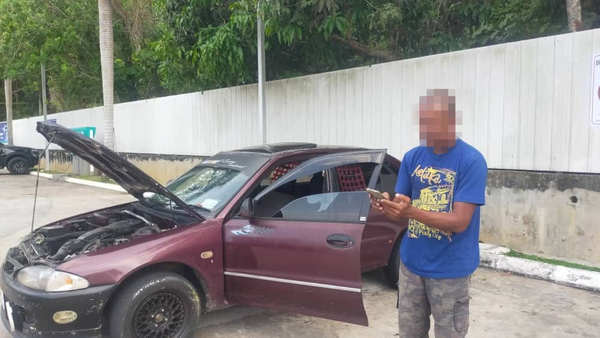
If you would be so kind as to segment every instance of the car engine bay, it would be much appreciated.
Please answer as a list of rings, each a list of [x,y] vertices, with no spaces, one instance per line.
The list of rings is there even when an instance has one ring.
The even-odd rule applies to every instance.
[[[29,263],[39,263],[51,265],[56,265],[80,255],[96,251],[104,248],[129,242],[135,239],[175,229],[179,226],[175,220],[140,211],[136,206],[137,202],[124,207],[109,209],[90,213],[77,218],[57,222],[37,229],[22,241],[19,248]],[[27,265],[26,261],[20,263]]]

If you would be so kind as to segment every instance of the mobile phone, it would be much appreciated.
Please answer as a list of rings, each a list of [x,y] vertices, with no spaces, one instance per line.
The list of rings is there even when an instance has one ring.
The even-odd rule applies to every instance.
[[[366,191],[374,198],[378,200],[387,199],[382,193],[376,190],[367,188]]]

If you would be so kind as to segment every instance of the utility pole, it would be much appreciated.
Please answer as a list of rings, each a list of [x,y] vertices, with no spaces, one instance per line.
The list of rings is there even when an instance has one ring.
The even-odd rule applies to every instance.
[[[8,145],[13,145],[13,124],[12,97],[12,81],[10,78],[6,78],[4,82],[5,94],[5,101],[7,118],[8,136]]]
[[[41,65],[42,88],[42,106],[44,121],[45,123],[47,120],[47,101],[46,92],[47,94],[46,87],[46,75],[45,66],[43,62]],[[49,171],[50,170],[50,166],[48,141],[46,141],[45,154],[45,171]]]
[[[260,140],[262,144],[267,144],[266,119],[266,111],[265,88],[265,58],[264,35],[265,33],[264,24],[261,18],[260,7],[261,1],[259,1],[257,11],[257,38],[258,60],[258,110],[259,116],[258,116]]]

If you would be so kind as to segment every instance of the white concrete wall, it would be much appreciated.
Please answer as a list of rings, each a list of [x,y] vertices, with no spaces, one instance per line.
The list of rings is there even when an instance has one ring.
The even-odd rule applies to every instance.
[[[463,138],[482,152],[491,168],[580,172],[600,172],[600,126],[591,126],[592,63],[593,55],[600,54],[600,30],[595,30],[519,42],[401,61],[354,69],[269,83],[268,114],[268,136],[270,142],[298,140],[389,148],[392,154],[400,156],[419,142],[412,107],[428,88],[451,88],[457,91],[457,108],[463,112]]]
[[[259,143],[257,124],[257,93],[255,85],[251,85],[167,97],[115,105],[115,129],[117,150],[123,152],[161,154],[194,155],[204,156],[213,154],[219,151],[238,148]]]
[[[428,88],[451,88],[457,91],[457,108],[463,112],[463,138],[485,154],[490,168],[600,173],[600,126],[591,126],[592,64],[593,56],[600,53],[600,29],[388,63],[378,65],[271,82],[267,86],[267,129],[269,142],[298,141],[386,148],[397,157],[419,143],[412,109]],[[211,155],[218,151],[253,145],[258,142],[256,84],[115,105],[116,149],[121,152],[191,155]],[[96,108],[54,115],[60,124],[72,127],[93,125],[98,128],[97,140],[102,140],[103,128],[101,108]],[[15,143],[41,147],[41,137],[35,136],[33,119],[15,121]]]
[[[96,135],[95,139],[102,142],[104,133],[104,127],[101,107],[92,108],[47,115],[49,119],[56,119],[58,123],[67,127],[72,128],[90,126],[96,127]],[[16,120],[13,121],[14,135],[14,145],[33,147],[36,148],[44,148],[46,144],[45,138],[36,132],[36,123],[43,120],[43,116],[38,116],[29,118]],[[51,144],[50,149],[59,149],[61,148]]]

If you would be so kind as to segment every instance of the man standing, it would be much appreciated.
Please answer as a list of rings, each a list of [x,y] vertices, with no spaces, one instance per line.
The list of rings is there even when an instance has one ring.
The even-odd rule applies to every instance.
[[[421,97],[419,109],[420,139],[427,144],[412,149],[405,155],[400,167],[395,197],[391,200],[386,194],[387,200],[374,200],[371,204],[395,222],[408,217],[409,224],[400,248],[401,263],[399,275],[399,295],[398,302],[400,338],[426,338],[430,329],[430,314],[434,317],[436,338],[466,337],[469,325],[469,291],[470,277],[479,265],[479,252],[480,206],[484,205],[487,174],[487,164],[480,152],[456,136],[456,125],[455,96],[449,95],[448,90],[429,90],[427,96]]]

